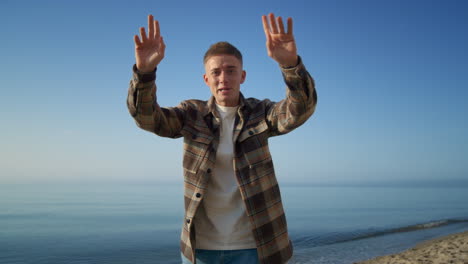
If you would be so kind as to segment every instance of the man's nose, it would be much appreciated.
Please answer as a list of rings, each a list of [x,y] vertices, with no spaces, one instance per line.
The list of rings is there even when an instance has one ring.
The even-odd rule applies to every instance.
[[[219,82],[223,83],[227,83],[228,79],[228,77],[226,73],[227,72],[221,71],[220,75],[219,76]]]

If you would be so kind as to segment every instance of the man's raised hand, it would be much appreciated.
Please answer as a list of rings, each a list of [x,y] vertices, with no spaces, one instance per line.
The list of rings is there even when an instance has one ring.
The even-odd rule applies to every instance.
[[[146,34],[144,26],[140,28],[141,40],[138,35],[134,35],[136,65],[138,70],[142,72],[150,72],[154,70],[164,57],[165,49],[165,45],[162,37],[160,33],[159,22],[154,19],[152,15],[148,15],[148,34]]]
[[[262,16],[262,20],[265,33],[266,37],[266,44],[268,55],[276,61],[283,67],[293,67],[297,65],[298,61],[297,50],[293,34],[293,25],[292,18],[288,18],[287,23],[287,32],[285,31],[282,19],[283,18],[279,17],[275,18],[274,14],[270,13],[268,17],[269,17],[270,22],[269,24],[267,16]]]

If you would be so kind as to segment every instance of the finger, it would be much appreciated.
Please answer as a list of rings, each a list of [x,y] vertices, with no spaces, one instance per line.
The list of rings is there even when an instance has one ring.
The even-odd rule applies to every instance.
[[[266,42],[267,48],[269,47],[271,42],[271,38],[270,31],[267,18],[266,16],[262,16],[262,21],[265,34],[266,38]]]
[[[275,18],[273,13],[270,13],[269,15],[271,28],[271,32],[274,34],[277,34],[278,32],[276,23]]]
[[[292,35],[293,33],[293,21],[291,17],[289,17],[287,21],[288,29],[288,30],[287,34]]]
[[[270,36],[270,31],[267,18],[266,16],[262,16],[262,21],[265,34],[268,39],[269,34]]]
[[[141,45],[141,42],[138,36],[139,35],[134,35],[134,40],[135,44],[137,47]]]
[[[159,39],[160,35],[160,28],[158,20],[155,20],[154,23],[155,30],[155,34],[154,35],[155,39]]]
[[[154,19],[152,15],[148,15],[148,38],[150,38],[150,39],[154,37],[154,29],[155,31],[154,23]]]
[[[284,30],[284,25],[281,17],[277,17],[278,26],[279,32],[280,34],[284,34],[285,33]]]
[[[143,27],[140,28],[140,33],[142,42],[146,42],[147,40],[146,34],[145,32],[145,28]]]
[[[160,53],[164,55],[166,46],[164,42],[164,40],[162,36],[160,38],[160,43],[161,43],[159,47],[159,49]]]

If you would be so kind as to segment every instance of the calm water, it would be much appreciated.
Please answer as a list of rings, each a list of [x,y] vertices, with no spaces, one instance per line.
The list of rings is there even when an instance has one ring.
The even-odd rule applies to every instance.
[[[182,185],[145,185],[141,184],[103,185],[45,185],[0,185],[0,263],[14,264],[19,263],[49,264],[64,263],[88,264],[93,263],[179,263],[178,239],[183,217]],[[289,227],[295,250],[295,256],[291,263],[348,263],[402,250],[424,240],[451,233],[468,230],[468,188],[399,188],[367,187],[302,187],[282,186],[282,191]],[[403,228],[411,232],[399,232]],[[426,228],[431,225],[438,228]]]

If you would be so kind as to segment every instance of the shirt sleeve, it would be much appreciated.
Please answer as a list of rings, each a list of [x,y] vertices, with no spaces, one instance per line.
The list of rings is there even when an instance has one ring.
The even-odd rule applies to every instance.
[[[266,116],[270,131],[271,136],[281,135],[289,132],[303,124],[314,113],[317,102],[317,94],[315,88],[315,84],[313,79],[306,69],[299,56],[299,61],[297,66],[289,68],[281,68],[282,74],[287,87],[286,92],[286,98],[277,103],[268,101],[266,106],[267,112]]]
[[[140,72],[134,64],[133,69],[133,77],[130,83],[128,91],[127,104],[128,110],[138,126],[143,129],[164,137],[177,138],[182,136],[181,133],[185,118],[185,104],[182,103],[175,107],[160,107],[157,102],[156,91],[157,90],[155,81],[156,77],[156,69],[152,72]]]

